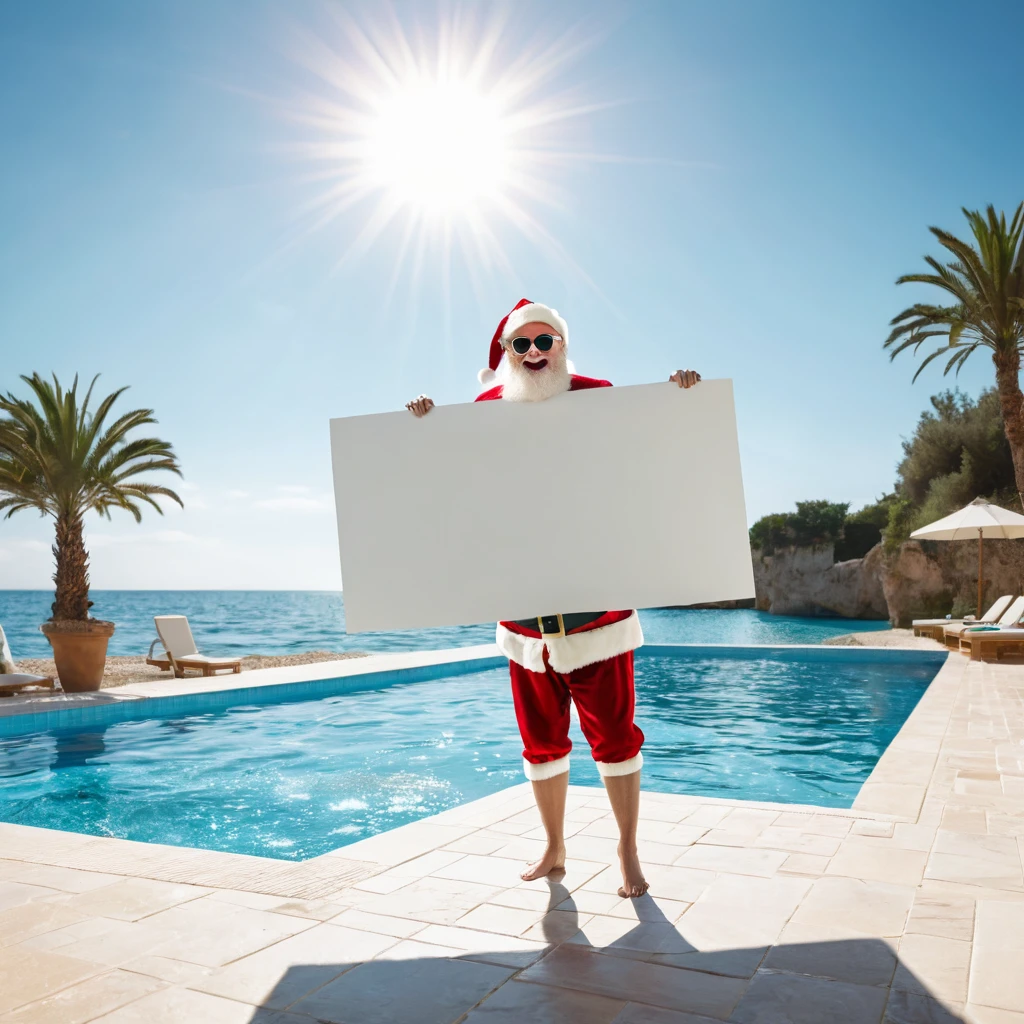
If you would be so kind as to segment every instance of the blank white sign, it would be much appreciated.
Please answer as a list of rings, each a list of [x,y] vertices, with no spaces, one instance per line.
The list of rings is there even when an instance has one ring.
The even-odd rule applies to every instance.
[[[673,383],[585,390],[536,403],[494,401],[438,407],[419,420],[407,411],[331,420],[331,438],[347,631],[392,630],[479,623],[549,614],[688,604],[753,597],[754,593],[731,380],[711,380],[685,391]]]

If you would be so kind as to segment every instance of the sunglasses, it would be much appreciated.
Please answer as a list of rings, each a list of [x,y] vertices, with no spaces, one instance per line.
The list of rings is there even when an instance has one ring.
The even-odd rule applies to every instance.
[[[540,352],[547,352],[552,348],[553,344],[556,339],[560,340],[560,336],[549,334],[542,334],[533,339],[522,337],[514,338],[511,342],[511,347],[516,353],[521,355],[525,354],[530,350],[531,346],[535,346]]]

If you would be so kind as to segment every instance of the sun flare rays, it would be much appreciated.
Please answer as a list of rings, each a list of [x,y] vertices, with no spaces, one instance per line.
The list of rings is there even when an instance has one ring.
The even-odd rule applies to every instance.
[[[313,192],[301,212],[302,231],[338,230],[340,265],[366,252],[387,233],[394,235],[397,254],[392,290],[404,274],[417,284],[427,263],[439,255],[447,267],[457,253],[476,284],[487,273],[511,271],[500,239],[508,227],[543,249],[546,258],[587,278],[544,224],[540,210],[565,204],[557,172],[591,158],[566,140],[579,142],[578,133],[565,128],[577,126],[602,105],[585,102],[577,92],[558,85],[564,72],[595,40],[577,29],[539,45],[517,35],[500,16],[451,15],[423,32],[406,29],[390,10],[365,24],[334,8],[331,33],[304,37],[296,54],[311,83],[288,114],[300,127],[301,139],[294,148]]]

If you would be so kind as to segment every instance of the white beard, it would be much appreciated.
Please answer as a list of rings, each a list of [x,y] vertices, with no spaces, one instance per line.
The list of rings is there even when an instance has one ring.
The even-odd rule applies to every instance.
[[[571,377],[564,349],[555,354],[548,356],[548,366],[540,371],[531,371],[520,365],[515,367],[509,360],[506,378],[503,382],[502,393],[502,400],[521,402],[533,402],[542,401],[569,391],[571,382]]]

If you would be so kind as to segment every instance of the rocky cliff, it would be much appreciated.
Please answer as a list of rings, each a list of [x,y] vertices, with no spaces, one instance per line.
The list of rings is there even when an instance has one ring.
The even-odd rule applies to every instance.
[[[894,626],[908,626],[913,618],[975,613],[977,580],[977,542],[907,542],[893,555],[885,555],[878,544],[864,558],[835,563],[832,545],[781,550],[769,556],[752,551],[757,609],[781,615],[828,616],[868,619],[888,619]],[[985,541],[984,606],[1001,594],[1024,594],[1024,541]]]
[[[762,555],[757,551],[752,551],[757,609],[780,615],[841,617],[864,619],[888,619],[888,609],[882,583],[880,564],[882,560],[880,547],[876,547],[863,558],[834,563],[833,545],[829,544],[811,548],[796,548],[776,551],[773,555]]]
[[[890,620],[894,625],[907,626],[915,618],[976,613],[977,600],[978,542],[924,542],[909,541],[902,545],[896,556],[884,559],[884,574],[882,580]],[[1002,594],[1020,595],[1024,590],[1024,541],[984,541],[984,560],[983,606],[987,606]]]

